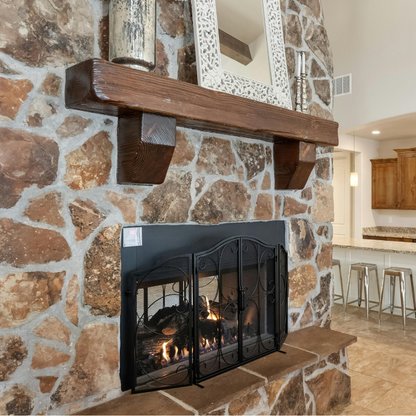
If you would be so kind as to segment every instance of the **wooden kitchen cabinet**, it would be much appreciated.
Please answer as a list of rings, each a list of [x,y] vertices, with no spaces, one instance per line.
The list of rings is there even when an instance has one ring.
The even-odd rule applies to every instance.
[[[409,149],[399,149],[395,150],[398,154],[398,159],[375,159],[371,160],[372,166],[372,209],[391,209],[412,210],[416,210],[416,147]]]
[[[399,195],[399,205],[400,209],[409,210],[416,210],[416,148],[412,148],[410,149],[401,149],[395,150],[398,154],[398,181],[399,187],[398,191]]]
[[[398,209],[398,159],[371,159],[372,167],[372,209]]]

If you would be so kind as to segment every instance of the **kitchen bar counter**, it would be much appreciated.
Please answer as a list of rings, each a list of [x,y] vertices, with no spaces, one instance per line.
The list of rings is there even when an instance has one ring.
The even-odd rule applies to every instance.
[[[410,227],[395,227],[379,226],[374,227],[369,227],[363,228],[362,233],[363,237],[370,237],[391,238],[403,238],[416,239],[416,228]]]
[[[385,241],[366,239],[358,239],[338,237],[333,237],[333,246],[337,248],[343,248],[356,249],[370,251],[375,251],[392,253],[401,254],[407,254],[416,255],[416,244],[414,243],[401,242],[389,241]]]

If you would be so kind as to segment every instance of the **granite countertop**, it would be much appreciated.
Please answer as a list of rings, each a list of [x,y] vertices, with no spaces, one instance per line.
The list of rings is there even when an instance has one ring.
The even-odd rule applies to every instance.
[[[396,227],[378,226],[375,227],[371,227],[363,228],[362,232],[362,236],[386,237],[397,238],[409,238],[416,239],[416,228],[410,227]]]
[[[407,254],[416,255],[416,243],[404,242],[386,241],[378,240],[358,239],[338,237],[333,237],[333,246],[339,248],[347,248],[363,250],[395,253],[402,254]]]

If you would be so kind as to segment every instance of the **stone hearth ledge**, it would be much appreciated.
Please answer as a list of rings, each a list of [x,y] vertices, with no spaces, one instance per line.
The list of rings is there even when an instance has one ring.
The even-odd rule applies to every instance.
[[[286,354],[277,352],[261,358],[238,368],[217,376],[202,383],[203,389],[195,385],[167,390],[136,394],[126,394],[118,398],[84,410],[75,414],[82,415],[179,415],[206,414],[236,399],[244,396],[270,383],[298,370],[320,361],[331,354],[336,353],[358,341],[354,336],[313,326],[289,334],[282,349]]]

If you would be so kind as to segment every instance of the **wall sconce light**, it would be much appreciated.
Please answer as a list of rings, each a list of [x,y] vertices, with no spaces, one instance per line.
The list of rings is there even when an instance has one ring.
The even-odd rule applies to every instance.
[[[350,186],[353,187],[357,187],[358,185],[358,173],[356,172],[351,172],[350,175]]]

